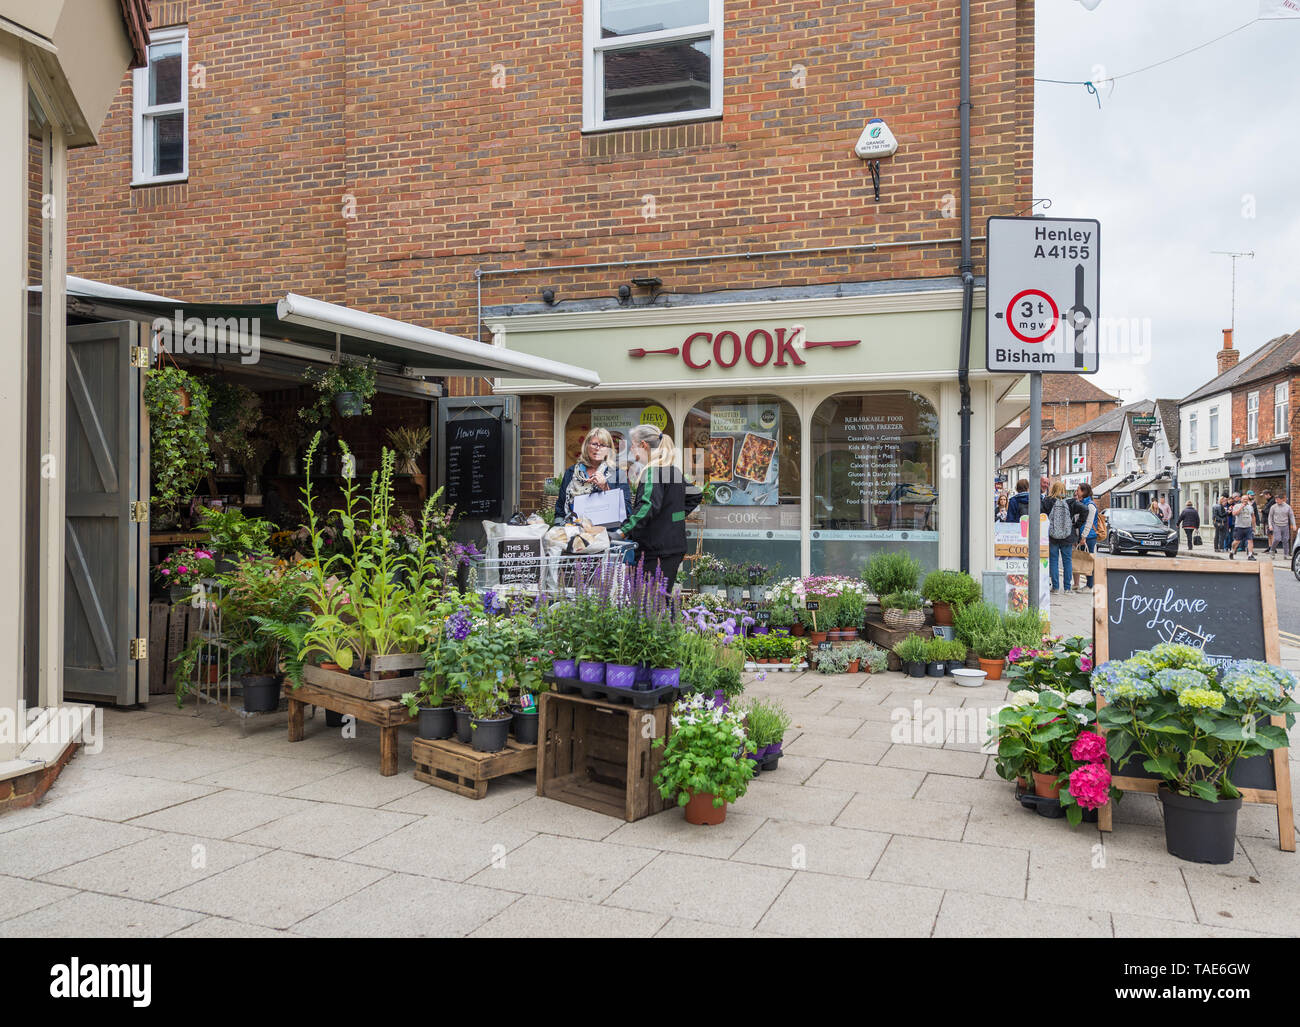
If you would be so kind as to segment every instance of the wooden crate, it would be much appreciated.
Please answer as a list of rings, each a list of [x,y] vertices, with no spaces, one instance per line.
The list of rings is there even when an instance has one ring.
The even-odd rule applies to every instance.
[[[304,678],[307,683],[330,689],[360,699],[369,700],[394,699],[419,687],[419,676],[407,675],[384,679],[376,677],[377,671],[370,671],[366,677],[358,677],[345,672],[329,670],[309,664],[303,667]]]
[[[417,738],[412,741],[412,757],[416,765],[414,773],[416,779],[473,799],[485,798],[489,781],[510,774],[536,771],[539,747],[535,744],[524,745],[509,737],[506,749],[494,753],[480,752],[454,738],[435,740]]]
[[[340,714],[353,716],[356,720],[377,726],[380,730],[380,772],[382,776],[395,776],[398,769],[398,729],[403,725],[412,723],[408,710],[403,704],[393,699],[366,700],[308,682],[295,688],[288,688],[288,736],[290,742],[302,741],[305,731],[304,716],[305,706],[309,704]]]
[[[652,740],[666,735],[670,708],[664,704],[648,710],[551,692],[541,694],[539,733],[541,744],[537,766],[537,794],[632,822],[662,811],[668,805],[652,781],[662,761],[662,750],[652,748]]]

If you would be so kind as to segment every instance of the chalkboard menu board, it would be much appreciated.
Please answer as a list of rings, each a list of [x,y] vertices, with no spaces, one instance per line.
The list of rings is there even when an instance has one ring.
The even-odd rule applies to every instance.
[[[1126,659],[1163,642],[1186,644],[1202,650],[1209,662],[1220,664],[1239,659],[1263,660],[1275,664],[1280,661],[1271,565],[1256,563],[1231,564],[1215,560],[1195,559],[1161,562],[1140,558],[1098,558],[1095,618],[1097,661]],[[1238,788],[1274,789],[1276,781],[1272,756],[1262,756],[1240,761],[1231,771],[1231,779]],[[1140,760],[1132,759],[1119,773],[1128,779],[1156,777],[1140,769]]]
[[[503,517],[504,472],[503,434],[501,422],[493,417],[475,417],[447,422],[444,439],[445,501],[454,506],[458,514],[471,518],[498,519]]]

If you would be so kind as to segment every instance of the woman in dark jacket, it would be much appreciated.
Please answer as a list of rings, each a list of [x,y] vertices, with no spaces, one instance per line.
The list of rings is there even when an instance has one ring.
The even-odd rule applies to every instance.
[[[1199,514],[1190,499],[1178,518],[1178,525],[1185,531],[1187,539],[1187,545],[1189,552],[1193,549],[1193,541],[1194,533],[1201,525]]]
[[[557,523],[563,523],[575,515],[575,500],[581,496],[616,488],[621,489],[624,495],[624,510],[630,511],[632,498],[629,484],[614,461],[612,436],[605,428],[594,428],[584,438],[578,461],[565,471],[555,503],[555,518]]]
[[[643,424],[633,428],[629,434],[629,454],[637,463],[633,474],[634,494],[630,515],[620,529],[622,536],[637,543],[647,574],[652,575],[657,565],[671,592],[686,549],[685,519],[699,504],[702,494],[694,485],[688,486],[684,474],[676,465],[677,451],[671,437],[652,426]]]

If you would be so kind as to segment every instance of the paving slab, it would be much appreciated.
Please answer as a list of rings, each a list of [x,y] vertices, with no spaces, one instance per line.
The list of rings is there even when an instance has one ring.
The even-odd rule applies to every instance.
[[[0,866],[4,872],[13,876],[33,878],[71,864],[150,837],[153,832],[134,826],[70,815],[63,815],[0,834]]]
[[[535,836],[533,832],[505,825],[471,823],[440,816],[427,816],[378,840],[349,853],[345,858],[349,861],[406,873],[463,882],[495,861],[500,860]]]
[[[540,833],[598,841],[606,837],[624,824],[624,820],[533,794],[489,819],[491,823],[504,825]]]
[[[235,749],[222,749],[191,746],[182,746],[173,751],[145,756],[118,764],[112,769],[115,776],[145,777],[180,782],[212,783],[198,780],[220,772],[251,763],[259,758],[259,754]]]
[[[70,865],[42,876],[40,881],[146,901],[150,901],[183,886],[201,881],[265,853],[265,848],[191,836],[166,833],[156,835]]]
[[[943,893],[940,889],[916,887],[879,881],[812,873],[797,873],[758,924],[760,930],[801,937],[926,937],[930,935]]]
[[[784,937],[775,933],[746,928],[704,922],[677,917],[673,917],[655,934],[656,938],[692,939],[697,938],[771,938]]]
[[[1028,855],[1026,850],[901,835],[894,835],[871,874],[873,880],[916,885],[1014,898],[1025,898]]]
[[[793,743],[783,747],[784,757],[782,761],[782,767],[789,756],[813,757],[851,763],[875,765],[890,747],[889,741],[862,737],[860,733],[868,727],[879,726],[874,724],[865,724],[854,737],[848,737],[806,731]]]
[[[825,763],[824,758],[795,755],[785,752],[780,760],[776,770],[761,772],[760,779],[787,783],[802,784]]]
[[[1251,931],[1198,923],[1191,923],[1141,915],[1114,913],[1112,917],[1115,937],[1168,938],[1256,938],[1277,936]]]
[[[74,895],[76,890],[0,874],[0,922]]]
[[[538,835],[469,879],[469,883],[506,891],[598,904],[658,855],[657,850],[621,845],[607,845],[594,841],[545,835]]]
[[[632,823],[625,824],[605,839],[607,843],[725,859],[731,855],[763,824],[764,816],[734,811],[735,807],[729,806],[724,823],[713,826],[692,825],[685,822],[684,810],[671,808],[660,814]]]
[[[977,844],[996,845],[1040,851],[1052,851],[1075,859],[1090,860],[1103,844],[1103,836],[1095,824],[1082,824],[1072,827],[1065,818],[1055,819],[1042,817],[1012,801],[1008,795],[1008,802],[998,806],[973,808],[962,836],[963,841]]]
[[[1107,859],[1120,859],[1153,864],[1178,869],[1189,864],[1167,851],[1163,825],[1157,826],[1126,824],[1114,826],[1112,832],[1100,833]],[[1234,842],[1234,863],[1237,868],[1245,868],[1248,873],[1251,863],[1240,840]]]
[[[862,725],[862,718],[856,715],[840,716],[834,714],[802,716],[792,711],[792,727],[798,730],[838,736],[847,738],[852,736]]]
[[[195,782],[255,793],[284,794],[303,786],[345,773],[344,768],[326,761],[297,759],[284,756],[261,756],[199,776]]]
[[[416,780],[409,771],[388,777],[380,776],[377,753],[373,764],[344,770],[285,792],[288,797],[377,808],[419,790],[434,787]]]
[[[916,792],[916,798],[934,801],[967,803],[973,808],[1003,808],[1016,806],[1013,784],[996,777],[975,779],[959,776],[931,773],[925,779]]]
[[[877,832],[791,821],[767,820],[732,857],[732,861],[752,863],[792,870],[854,877],[868,878],[890,839],[888,834]]]
[[[136,819],[133,826],[213,838],[229,838],[271,821],[309,807],[305,801],[227,789]]]
[[[41,806],[31,806],[0,814],[0,834],[26,827],[62,816],[60,812]]]
[[[82,892],[0,923],[0,937],[23,938],[110,938],[157,937],[171,933],[203,918],[198,913],[130,899],[87,892]]]
[[[934,937],[996,938],[1061,937],[1112,937],[1111,914],[1105,910],[1063,907],[1057,903],[1034,901],[958,891],[947,891],[944,896],[934,930]]]
[[[208,916],[167,936],[171,938],[228,938],[232,939],[255,938],[289,938],[294,937],[290,933],[253,924],[244,923],[227,918]]]
[[[1193,919],[1210,926],[1292,936],[1300,935],[1300,905],[1294,883],[1258,877],[1247,868],[1238,866],[1235,862],[1227,867],[1214,867],[1183,863],[1182,874],[1196,912],[1195,917],[1182,916],[1183,921]]]
[[[468,822],[481,823],[494,819],[506,810],[536,797],[536,787],[531,775],[525,774],[496,779],[490,782],[487,795],[481,799],[470,799],[437,786],[416,782],[420,787],[384,804],[380,809],[422,815],[435,815]]]
[[[176,890],[158,899],[163,905],[226,917],[271,928],[287,928],[388,875],[388,870],[335,860],[327,860],[278,850],[270,852],[194,884]]]
[[[533,895],[524,895],[469,935],[476,938],[608,938],[651,937],[668,922],[662,915]]]
[[[740,927],[754,927],[791,878],[793,871],[738,863],[692,855],[664,852],[613,893],[604,904],[648,912]]]
[[[982,754],[956,751],[948,749],[909,744],[892,746],[880,759],[879,766],[889,766],[955,776],[978,778],[982,775],[989,757]]]
[[[211,786],[141,777],[134,777],[127,786],[108,784],[97,787],[73,789],[45,802],[44,806],[52,811],[110,821],[123,822],[205,796],[217,790]]]
[[[462,937],[488,921],[517,900],[517,895],[480,887],[407,874],[392,874],[342,899],[294,926],[292,933],[318,937]]]
[[[1189,922],[1197,920],[1195,911],[1180,869],[1120,859],[1107,859],[1103,865],[1041,851],[1030,853],[1028,899],[1090,909],[1099,908],[1115,913],[1142,914]]]
[[[326,858],[339,858],[408,825],[418,819],[412,815],[330,803],[310,803],[305,807],[275,820],[234,836],[233,840],[266,847],[283,849]]]
[[[775,774],[764,773],[752,780],[743,799],[745,814],[813,824],[831,824],[853,797],[853,792],[826,788],[812,788],[776,780],[780,771]]]
[[[915,794],[925,778],[925,774],[919,771],[865,765],[829,760],[806,781],[805,787],[825,788],[878,795],[895,798],[910,798]]]
[[[837,827],[869,830],[889,834],[913,835],[957,841],[962,838],[970,807],[962,803],[936,802],[918,799],[898,798],[859,791],[834,821]]]

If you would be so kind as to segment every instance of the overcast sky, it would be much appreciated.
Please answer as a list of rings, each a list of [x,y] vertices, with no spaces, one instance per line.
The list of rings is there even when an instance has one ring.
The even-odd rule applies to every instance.
[[[1214,376],[1222,329],[1230,326],[1230,258],[1210,254],[1214,250],[1255,251],[1255,259],[1237,260],[1236,346],[1247,353],[1274,337],[1300,328],[1300,20],[1262,21],[1204,49],[1101,89],[1101,108],[1082,86],[1036,84],[1035,197],[1051,197],[1050,216],[1097,218],[1102,225],[1101,306],[1102,316],[1150,319],[1150,360],[1103,354],[1095,383],[1129,402],[1145,398],[1181,398]],[[1259,0],[1104,0],[1090,13],[1076,0],[1041,0],[1037,5],[1036,78],[1093,79],[1123,74],[1186,50],[1247,22],[1259,13]]]

